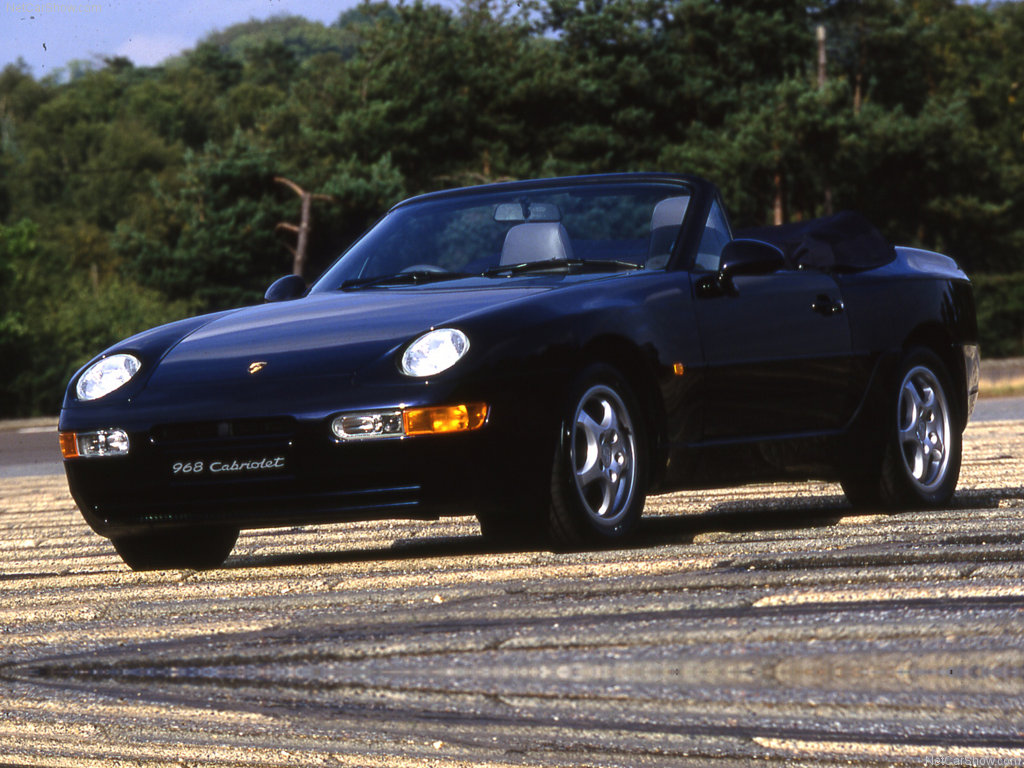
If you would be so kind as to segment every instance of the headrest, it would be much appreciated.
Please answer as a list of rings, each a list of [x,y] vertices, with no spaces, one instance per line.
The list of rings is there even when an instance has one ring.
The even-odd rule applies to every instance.
[[[689,196],[681,196],[664,199],[657,203],[652,213],[650,228],[650,235],[647,268],[661,268],[665,266],[671,253],[672,247],[680,230],[682,221],[689,202]]]
[[[657,203],[652,214],[650,229],[653,231],[662,227],[671,226],[680,227],[689,201],[689,195],[664,199]]]
[[[512,227],[507,233],[503,245],[500,264],[507,265],[539,261],[566,259],[572,258],[572,247],[567,231],[560,222],[528,222]]]

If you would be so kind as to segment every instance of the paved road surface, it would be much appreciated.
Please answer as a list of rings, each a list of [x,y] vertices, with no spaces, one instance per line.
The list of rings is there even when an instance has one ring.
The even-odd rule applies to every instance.
[[[25,476],[63,474],[62,463],[56,429],[56,422],[42,419],[22,422],[0,422],[0,479]]]
[[[471,521],[372,523],[244,533],[223,570],[132,574],[81,521],[59,476],[18,477],[0,481],[0,764],[48,766],[392,766],[969,765],[1024,766],[1024,422],[978,422],[969,429],[960,491],[950,511],[854,515],[833,484],[771,485],[651,499],[641,537],[632,548],[596,552],[500,551],[484,547]]]
[[[983,398],[978,401],[973,418],[977,421],[1018,420],[1024,420],[1024,397],[1009,397],[1005,398]]]

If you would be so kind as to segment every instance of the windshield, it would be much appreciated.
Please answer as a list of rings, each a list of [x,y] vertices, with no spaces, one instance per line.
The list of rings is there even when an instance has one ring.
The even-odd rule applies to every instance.
[[[587,270],[662,269],[667,263],[691,195],[688,186],[672,183],[626,182],[504,191],[493,189],[479,194],[425,199],[393,210],[345,253],[312,288],[316,292],[358,287],[389,285],[415,286],[468,276],[506,277],[551,268],[583,268]]]

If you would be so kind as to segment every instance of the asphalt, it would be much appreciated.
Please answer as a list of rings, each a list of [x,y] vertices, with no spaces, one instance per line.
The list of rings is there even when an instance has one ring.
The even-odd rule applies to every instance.
[[[35,475],[54,475],[63,473],[62,462],[57,436],[56,419],[39,419],[0,423],[0,478],[25,477]]]
[[[1022,765],[1024,759],[1024,422],[978,421],[968,428],[960,488],[950,509],[889,514],[852,511],[834,484],[777,484],[660,496],[649,500],[640,534],[628,547],[571,553],[486,545],[473,520],[392,521],[245,532],[223,569],[132,573],[82,521],[60,476],[30,476],[0,482],[0,765],[78,766],[354,766],[436,768],[479,766],[769,766]]]

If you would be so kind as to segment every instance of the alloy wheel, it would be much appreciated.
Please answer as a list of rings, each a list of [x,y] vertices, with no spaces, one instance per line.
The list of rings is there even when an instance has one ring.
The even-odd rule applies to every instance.
[[[578,402],[573,420],[570,448],[570,461],[579,498],[587,514],[603,526],[614,526],[626,515],[631,506],[636,488],[637,469],[636,464],[637,448],[635,430],[629,412],[622,399],[612,388],[599,383],[587,390]]]
[[[898,404],[898,439],[904,466],[912,482],[925,492],[932,491],[944,482],[949,466],[949,445],[952,428],[949,407],[944,389],[935,373],[926,366],[917,366],[908,371],[901,385]]]

